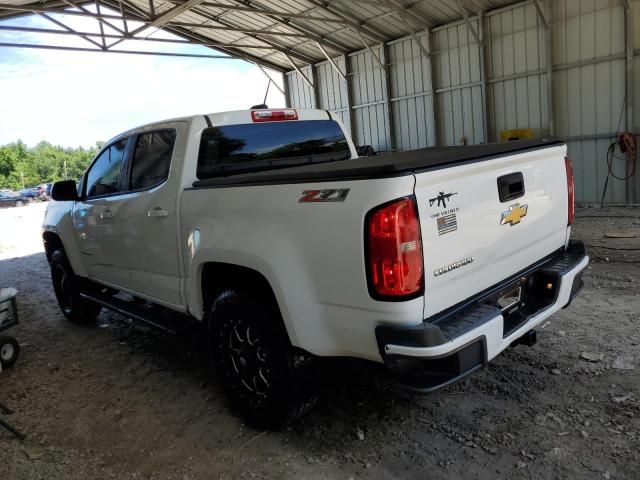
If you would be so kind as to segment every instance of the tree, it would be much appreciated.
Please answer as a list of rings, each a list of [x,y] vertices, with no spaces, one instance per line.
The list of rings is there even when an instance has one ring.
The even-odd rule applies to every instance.
[[[20,189],[24,186],[29,187],[44,183],[53,182],[64,179],[79,180],[89,164],[96,154],[103,142],[96,142],[96,146],[88,149],[82,147],[74,148],[65,148],[58,146],[54,146],[44,141],[31,148],[27,147],[22,141],[18,141],[7,145],[0,146],[0,188]]]

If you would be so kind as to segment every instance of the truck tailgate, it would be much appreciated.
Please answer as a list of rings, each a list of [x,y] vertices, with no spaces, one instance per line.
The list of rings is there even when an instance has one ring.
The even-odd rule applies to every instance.
[[[425,319],[463,301],[524,269],[564,246],[567,236],[568,202],[565,164],[566,146],[560,145],[484,159],[465,164],[416,173],[415,193],[419,209],[425,269]],[[520,194],[521,182],[525,193]]]

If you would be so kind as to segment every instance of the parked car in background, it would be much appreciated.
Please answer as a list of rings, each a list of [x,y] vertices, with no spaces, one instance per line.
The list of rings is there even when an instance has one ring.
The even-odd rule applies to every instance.
[[[13,192],[9,190],[2,190],[0,193],[0,207],[22,206],[27,202],[27,198],[19,193]]]
[[[31,187],[29,188],[21,189],[19,193],[29,201],[33,201],[37,199],[39,195],[38,192],[38,187]]]

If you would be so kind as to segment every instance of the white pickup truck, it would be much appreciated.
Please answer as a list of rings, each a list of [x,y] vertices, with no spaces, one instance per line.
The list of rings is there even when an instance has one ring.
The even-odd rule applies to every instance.
[[[342,125],[330,111],[294,109],[256,109],[169,120],[130,130],[109,141],[89,167],[78,188],[73,181],[55,183],[44,223],[43,238],[57,298],[64,315],[74,322],[93,322],[103,306],[171,332],[200,327],[218,375],[236,407],[252,424],[278,428],[303,414],[314,404],[314,366],[318,357],[354,357],[384,364],[397,382],[414,391],[429,392],[456,381],[481,368],[511,344],[535,342],[535,327],[572,301],[583,286],[581,275],[588,263],[582,243],[569,241],[574,212],[573,176],[565,145],[556,139],[461,147],[444,147],[360,158]]]

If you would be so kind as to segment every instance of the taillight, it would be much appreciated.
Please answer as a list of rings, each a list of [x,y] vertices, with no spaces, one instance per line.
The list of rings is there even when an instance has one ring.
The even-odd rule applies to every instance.
[[[380,299],[399,300],[417,296],[423,292],[423,259],[418,212],[415,197],[411,196],[403,198],[376,208],[369,213],[366,220],[367,270],[369,289],[372,296]]]
[[[575,217],[575,188],[573,170],[572,164],[571,160],[567,157],[565,157],[565,163],[567,184],[568,198],[568,226],[572,225]]]
[[[253,122],[264,122],[277,121],[298,120],[297,110],[293,109],[287,109],[283,110],[255,110],[251,111]]]

